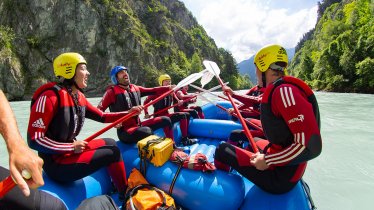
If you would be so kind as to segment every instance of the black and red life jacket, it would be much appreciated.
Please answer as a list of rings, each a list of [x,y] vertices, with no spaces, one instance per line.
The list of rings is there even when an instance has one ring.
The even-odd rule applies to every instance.
[[[70,95],[66,89],[54,82],[50,82],[39,87],[35,92],[31,100],[31,107],[35,104],[38,99],[45,91],[52,90],[55,94],[58,100],[58,109],[53,113],[44,113],[54,115],[52,120],[48,126],[48,129],[46,133],[46,136],[59,141],[60,142],[72,142],[79,133],[84,124],[86,108],[86,100],[82,100],[86,97],[82,93],[78,91],[78,101],[77,108],[75,105],[71,95]],[[80,109],[81,114],[78,114],[78,109]]]
[[[318,126],[320,128],[320,117],[318,105],[316,98],[313,92],[306,83],[299,79],[294,77],[288,76],[284,76],[273,83],[267,87],[265,92],[263,95],[261,105],[261,120],[263,129],[265,134],[267,138],[271,143],[286,147],[292,144],[294,139],[293,135],[288,126],[282,117],[275,116],[272,111],[271,104],[272,95],[274,91],[279,85],[284,84],[290,84],[300,89],[306,96],[308,101],[312,104],[313,110]]]
[[[115,96],[115,101],[114,103],[109,105],[109,110],[112,112],[117,112],[126,111],[130,110],[133,106],[136,106],[141,105],[141,93],[139,87],[133,84],[130,84],[128,89],[125,88],[119,85],[109,86],[111,87],[108,87],[112,89]],[[138,116],[135,116],[125,122],[126,125],[139,124],[140,124],[140,120]]]
[[[165,108],[171,106],[173,102],[173,96],[171,95],[169,95],[167,96],[154,104],[153,106],[154,108],[154,113],[155,113],[160,110]],[[167,110],[164,112],[168,112]]]

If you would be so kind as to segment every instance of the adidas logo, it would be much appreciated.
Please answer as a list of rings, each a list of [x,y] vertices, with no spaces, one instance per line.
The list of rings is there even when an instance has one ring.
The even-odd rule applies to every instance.
[[[42,118],[39,118],[39,119],[34,122],[33,121],[32,127],[40,128],[45,129],[45,126],[43,121]]]

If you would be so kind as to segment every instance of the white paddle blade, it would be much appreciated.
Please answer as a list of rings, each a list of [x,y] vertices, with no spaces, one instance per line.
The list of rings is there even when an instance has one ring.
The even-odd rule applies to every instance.
[[[201,87],[203,87],[211,81],[214,76],[214,74],[213,74],[209,71],[205,71],[202,77],[201,78],[200,83],[201,81]]]
[[[179,82],[173,89],[174,91],[190,84],[201,78],[203,74],[199,72],[200,73],[194,73],[190,75],[184,79]]]
[[[214,75],[217,76],[220,74],[220,70],[218,66],[215,62],[206,60],[205,61],[204,59],[203,64],[206,68],[210,72]]]

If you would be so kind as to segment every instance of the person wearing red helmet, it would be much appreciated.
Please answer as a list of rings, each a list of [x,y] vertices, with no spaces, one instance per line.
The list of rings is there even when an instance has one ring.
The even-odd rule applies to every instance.
[[[153,134],[153,131],[158,129],[163,128],[166,137],[174,139],[170,117],[162,116],[151,119],[140,121],[139,115],[143,108],[141,104],[141,97],[151,95],[160,95],[170,90],[171,87],[161,87],[147,88],[133,84],[131,84],[128,68],[123,66],[115,66],[110,73],[110,77],[113,84],[108,87],[98,106],[100,110],[104,111],[109,107],[110,112],[117,112],[122,111],[135,112],[138,114],[121,124],[117,125],[117,134],[120,141],[126,143],[135,143]]]
[[[68,53],[64,53],[56,57],[53,62],[54,73],[59,80],[57,83],[49,83],[42,86],[35,92],[32,101],[27,137],[28,143],[30,147],[38,151],[39,156],[44,160],[43,168],[46,174],[52,179],[59,182],[71,182],[82,178],[98,170],[103,167],[107,168],[110,176],[115,186],[120,194],[120,198],[123,198],[127,187],[126,173],[124,163],[119,149],[115,140],[108,138],[101,138],[88,142],[77,139],[86,118],[105,123],[113,122],[127,114],[127,112],[115,113],[105,113],[90,104],[83,93],[83,89],[87,87],[89,73],[86,66],[87,62],[80,54],[72,52]]]
[[[254,61],[258,81],[262,81],[263,87],[266,87],[265,93],[263,94],[260,107],[261,111],[261,121],[266,139],[256,139],[256,145],[251,145],[258,147],[260,153],[254,153],[252,148],[243,149],[235,146],[229,143],[222,143],[216,148],[215,155],[215,164],[217,168],[228,170],[230,166],[265,191],[276,194],[284,193],[290,191],[302,177],[306,168],[308,161],[316,157],[321,153],[322,147],[322,141],[320,133],[320,119],[318,105],[316,98],[312,91],[305,82],[293,77],[286,76],[286,68],[288,63],[288,59],[286,51],[282,46],[276,44],[263,47],[256,55]],[[226,86],[222,89],[227,94],[232,94],[232,89]]]

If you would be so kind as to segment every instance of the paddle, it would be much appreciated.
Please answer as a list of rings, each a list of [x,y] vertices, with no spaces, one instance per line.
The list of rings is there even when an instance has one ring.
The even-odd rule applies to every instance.
[[[199,72],[200,73],[195,73],[190,75],[184,79],[179,82],[174,88],[166,92],[150,102],[144,105],[144,108],[148,107],[156,103],[171,93],[183,87],[192,83],[202,77],[203,73]],[[84,141],[88,142],[92,140],[108,130],[116,125],[125,121],[129,119],[137,114],[137,112],[131,112],[126,115],[112,123],[85,139]]]
[[[230,94],[227,94],[227,96],[232,105],[233,109],[234,107],[235,112],[241,123],[244,130],[244,132],[247,138],[248,138],[254,152],[256,153],[260,152],[259,151],[251,134],[240,112],[236,106]],[[206,68],[207,69],[213,74],[214,74],[217,79],[223,88],[224,86],[224,85],[221,78],[219,77],[220,71],[220,70],[217,64],[214,62],[206,60],[204,60],[203,63]]]
[[[187,102],[185,101],[191,100],[191,99],[201,95],[210,91],[214,91],[221,87],[219,84],[218,86],[216,86],[208,90],[203,89],[204,91],[199,93],[193,97],[191,98],[184,99],[182,102]],[[149,117],[156,115],[160,113],[164,113],[163,112],[178,105],[178,103],[176,103],[168,107],[162,109],[148,116],[151,116]],[[228,84],[228,83],[229,82],[225,83]],[[191,84],[190,84],[188,85],[193,85]],[[194,84],[193,86],[195,86]]]
[[[190,86],[200,91],[208,93],[213,96],[229,101],[229,99],[214,93],[208,91],[195,85],[191,84],[190,85]],[[236,104],[240,106],[241,106],[245,105],[239,102],[235,101]],[[225,85],[230,83],[228,82],[224,83]],[[221,85],[218,86],[221,87]]]
[[[203,70],[206,72],[204,72],[202,77],[200,81],[201,85],[201,87],[203,87],[211,81],[214,76],[214,74],[213,74],[209,71],[207,70]]]
[[[222,110],[236,117],[237,117],[237,114],[236,113],[232,113],[227,110],[229,109],[226,109],[226,108],[222,106],[217,103],[210,100],[204,96],[201,95],[200,97],[204,100],[216,106]],[[263,131],[262,128],[252,122],[247,119],[243,118],[245,122],[249,124],[258,130]]]
[[[207,92],[210,94],[216,97],[229,101],[229,99],[214,93],[211,92]],[[206,91],[206,90],[195,85],[191,84],[190,85],[190,86],[200,91]],[[258,97],[250,96],[249,97],[248,95],[249,99],[256,100],[254,101],[258,102]],[[244,107],[244,104],[236,101],[233,101],[238,105],[240,106],[238,108],[242,107],[243,105]],[[253,109],[254,108],[248,107],[252,111],[257,114],[260,114],[260,112]],[[225,83],[225,85],[227,84],[229,83]]]

